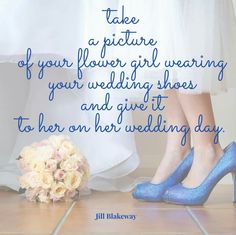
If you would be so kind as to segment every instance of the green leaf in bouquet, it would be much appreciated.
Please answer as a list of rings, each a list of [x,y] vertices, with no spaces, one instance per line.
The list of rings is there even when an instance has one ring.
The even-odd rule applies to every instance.
[[[22,158],[19,154],[19,157],[15,160],[19,160],[22,159]]]
[[[21,194],[25,193],[26,189],[22,188],[19,188],[18,192]]]

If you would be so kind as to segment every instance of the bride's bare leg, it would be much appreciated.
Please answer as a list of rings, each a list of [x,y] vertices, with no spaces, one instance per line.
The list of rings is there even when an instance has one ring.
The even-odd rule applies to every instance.
[[[192,131],[193,144],[194,146],[194,159],[192,167],[188,175],[182,183],[187,187],[195,187],[199,185],[205,178],[223,153],[223,151],[220,144],[214,144],[214,133],[200,133]],[[203,116],[203,126],[207,125],[214,126],[215,124],[214,116],[211,101],[210,95],[208,94],[190,95],[178,93],[179,100],[189,124],[191,130],[193,130],[197,123],[198,117],[201,113]]]
[[[187,137],[185,146],[181,146],[181,140],[184,133],[168,132],[167,137],[167,143],[165,153],[163,158],[152,180],[152,183],[159,183],[167,178],[175,169],[177,164],[182,160],[186,153],[190,151],[190,133]],[[177,93],[173,90],[168,90],[165,94],[169,97],[166,100],[166,107],[165,109],[166,113],[167,125],[175,125],[179,126],[188,125],[187,121],[181,106],[179,102]]]

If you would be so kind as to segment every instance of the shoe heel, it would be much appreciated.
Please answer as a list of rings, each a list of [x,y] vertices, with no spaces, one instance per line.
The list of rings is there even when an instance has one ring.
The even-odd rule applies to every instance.
[[[233,202],[236,203],[236,173],[234,173],[236,172],[232,173],[233,183]]]

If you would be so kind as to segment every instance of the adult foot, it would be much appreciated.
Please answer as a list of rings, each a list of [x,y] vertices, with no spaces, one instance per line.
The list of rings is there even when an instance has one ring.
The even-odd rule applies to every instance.
[[[184,179],[183,184],[185,187],[192,188],[199,186],[204,180],[219,160],[222,155],[223,155],[223,151],[220,145],[209,144],[209,145],[198,147],[194,147],[194,158],[192,166],[186,178]]]

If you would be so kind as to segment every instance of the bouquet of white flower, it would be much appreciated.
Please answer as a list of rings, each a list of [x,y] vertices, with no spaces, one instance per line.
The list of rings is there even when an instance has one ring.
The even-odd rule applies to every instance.
[[[19,163],[19,167],[24,175],[19,177],[20,187],[20,191],[25,193],[27,199],[31,201],[48,202],[52,200],[53,202],[61,200],[73,199],[86,184],[89,177],[89,166],[85,158],[75,147],[70,141],[68,137],[62,135],[58,136],[51,136],[47,139],[23,148],[18,159]]]

